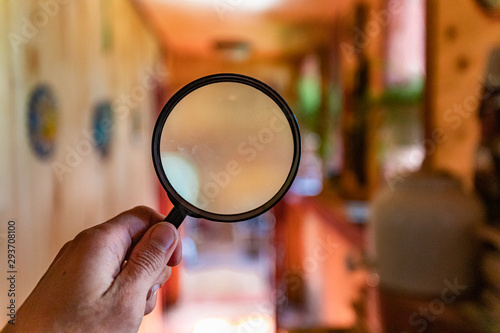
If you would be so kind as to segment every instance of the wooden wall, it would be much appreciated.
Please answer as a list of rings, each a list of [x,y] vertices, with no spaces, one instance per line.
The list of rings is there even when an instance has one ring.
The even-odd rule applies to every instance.
[[[427,2],[427,74],[427,97],[426,116],[427,124],[426,145],[428,165],[436,169],[445,169],[458,175],[471,187],[473,178],[475,157],[480,131],[477,111],[481,98],[481,86],[486,80],[486,68],[489,54],[493,48],[500,47],[500,20],[485,14],[473,0],[435,0]]]
[[[168,76],[162,62],[156,42],[136,13],[130,2],[121,0],[89,0],[85,1],[55,0],[2,0],[0,4],[0,275],[0,307],[7,304],[6,260],[6,239],[7,221],[12,220],[16,222],[17,305],[22,302],[35,285],[61,246],[83,229],[103,221],[124,210],[140,204],[157,207],[157,186],[150,155],[150,143],[156,105],[157,83],[164,83]],[[29,144],[27,125],[29,97],[36,84],[47,83],[54,93],[57,101],[57,123],[54,153],[46,160],[38,158]],[[108,100],[113,107],[114,123],[111,127],[111,147],[107,157],[100,156],[88,133],[92,131],[92,113],[97,102]],[[0,326],[6,322],[7,316],[1,315]]]

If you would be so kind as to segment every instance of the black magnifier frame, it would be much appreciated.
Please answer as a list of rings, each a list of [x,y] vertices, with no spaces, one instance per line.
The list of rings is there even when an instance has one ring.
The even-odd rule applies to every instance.
[[[301,143],[299,127],[295,116],[285,101],[276,91],[266,84],[254,78],[242,74],[226,73],[207,75],[188,84],[175,93],[167,102],[160,113],[154,128],[152,140],[152,155],[154,167],[157,175],[170,200],[175,205],[165,220],[179,227],[182,222],[187,215],[197,218],[203,218],[209,220],[221,222],[236,222],[250,219],[259,215],[267,211],[275,205],[287,192],[294,180],[298,170],[301,153]],[[229,82],[238,83],[250,86],[260,91],[265,94],[274,101],[284,114],[289,124],[294,142],[294,149],[292,163],[287,177],[284,183],[278,192],[269,200],[264,204],[256,208],[246,212],[235,214],[219,214],[210,212],[199,208],[190,203],[179,195],[166,176],[164,170],[161,160],[160,148],[161,136],[163,132],[164,125],[168,117],[180,101],[195,90],[204,86],[222,82]]]

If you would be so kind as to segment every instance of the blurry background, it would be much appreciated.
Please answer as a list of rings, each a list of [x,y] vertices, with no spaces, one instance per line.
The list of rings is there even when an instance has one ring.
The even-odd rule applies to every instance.
[[[188,218],[181,228],[185,258],[162,291],[156,310],[142,321],[141,332],[499,332],[500,287],[500,234],[497,229],[500,203],[500,119],[500,3],[490,0],[155,0],[0,0],[0,306],[8,306],[7,257],[8,221],[16,221],[17,305],[26,298],[62,245],[81,231],[133,206],[146,203],[166,214],[171,206],[154,173],[149,149],[155,118],[169,97],[185,84],[201,76],[221,72],[234,72],[253,76],[271,85],[286,99],[300,122],[304,153],[299,174],[289,194],[273,210],[256,219],[231,225]],[[1,325],[9,318],[2,314]]]

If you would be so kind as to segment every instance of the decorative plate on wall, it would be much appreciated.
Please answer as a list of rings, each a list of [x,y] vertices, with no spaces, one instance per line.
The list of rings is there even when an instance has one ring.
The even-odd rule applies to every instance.
[[[113,131],[114,123],[112,107],[110,101],[104,101],[97,103],[94,110],[93,119],[93,131],[94,143],[96,147],[99,152],[103,157],[108,155],[110,150],[111,142]]]
[[[28,130],[29,142],[36,156],[42,159],[47,159],[52,155],[55,149],[55,144],[58,127],[58,113],[56,100],[51,88],[45,84],[39,84],[34,89],[29,97],[28,112]]]

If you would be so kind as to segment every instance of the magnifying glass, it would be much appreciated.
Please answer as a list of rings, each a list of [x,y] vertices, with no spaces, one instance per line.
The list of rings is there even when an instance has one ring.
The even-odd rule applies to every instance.
[[[239,74],[215,74],[198,79],[181,88],[164,106],[155,125],[152,142],[152,153],[155,170],[174,207],[165,220],[179,227],[186,215],[221,222],[235,222],[249,219],[261,214],[273,207],[287,192],[296,175],[300,161],[301,143],[298,124],[294,115],[282,97],[270,87],[259,80]]]

